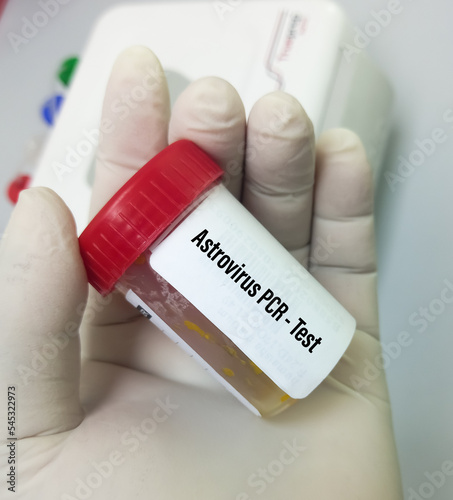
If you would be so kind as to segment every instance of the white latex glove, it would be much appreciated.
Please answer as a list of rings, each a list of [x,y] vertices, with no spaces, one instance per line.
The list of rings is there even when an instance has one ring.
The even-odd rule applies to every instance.
[[[195,141],[227,171],[228,186],[265,225],[357,319],[358,329],[348,350],[329,377],[311,395],[272,419],[260,419],[248,411],[116,293],[104,299],[91,289],[81,328],[83,359],[81,363],[78,331],[88,291],[71,213],[54,192],[40,187],[23,192],[3,238],[0,256],[0,364],[2,388],[0,395],[0,465],[2,498],[8,498],[6,481],[12,447],[7,447],[7,412],[8,386],[15,399],[16,499],[148,499],[152,500],[205,499],[397,500],[402,496],[384,371],[367,379],[369,364],[380,354],[373,224],[372,178],[362,145],[354,134],[343,129],[325,133],[315,149],[312,125],[297,100],[279,91],[257,101],[246,124],[243,106],[234,88],[218,78],[206,78],[192,84],[181,94],[170,116],[168,92],[158,60],[149,50],[135,47],[122,54],[113,69],[105,99],[103,117],[114,125],[101,137],[92,206],[94,214],[135,171],[170,142],[183,137]],[[144,96],[135,87],[144,87],[146,96],[138,102],[130,96]],[[119,101],[131,104],[118,113]]]

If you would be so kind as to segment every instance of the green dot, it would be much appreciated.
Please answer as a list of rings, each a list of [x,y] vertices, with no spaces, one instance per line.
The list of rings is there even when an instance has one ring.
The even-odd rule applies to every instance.
[[[79,61],[77,57],[71,57],[64,60],[60,66],[58,73],[58,78],[65,86],[69,86],[72,77],[75,69]]]

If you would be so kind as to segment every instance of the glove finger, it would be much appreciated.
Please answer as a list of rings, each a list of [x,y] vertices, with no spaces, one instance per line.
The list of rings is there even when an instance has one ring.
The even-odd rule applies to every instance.
[[[74,220],[66,205],[54,192],[46,188],[32,188],[22,193],[6,230],[0,250],[0,312],[2,341],[0,347],[0,361],[1,379],[4,385],[15,387],[18,438],[58,433],[75,428],[83,418],[83,412],[79,401],[80,349],[78,331],[87,291],[86,277],[79,250]],[[2,398],[0,405],[4,405],[6,398]],[[0,413],[6,415],[6,407]]]
[[[301,262],[306,264],[310,237],[312,206],[312,193],[314,174],[314,163],[315,149],[313,128],[311,122],[299,102],[291,96],[282,92],[275,92],[262,97],[252,109],[248,120],[245,177],[242,201],[251,213]]]
[[[112,69],[105,95],[101,120],[104,124],[101,130],[110,130],[100,135],[96,166],[96,171],[92,194],[91,212],[93,216],[123,184],[141,167],[167,145],[167,134],[170,109],[168,88],[163,70],[156,56],[148,48],[137,46],[125,50],[117,59]]]
[[[170,143],[182,138],[192,140],[213,158],[225,170],[224,182],[228,188],[236,197],[240,196],[242,185],[243,162],[245,138],[245,111],[241,100],[235,89],[228,83],[220,78],[208,77],[196,81],[187,87],[178,98],[173,109],[169,127],[169,139]]]
[[[359,139],[353,132],[341,128],[324,133],[318,142],[317,153],[313,226],[310,253],[310,271],[351,313],[357,319],[357,328],[378,336],[378,316],[376,282],[376,258],[374,242],[373,189],[372,172],[366,157],[365,151]]]

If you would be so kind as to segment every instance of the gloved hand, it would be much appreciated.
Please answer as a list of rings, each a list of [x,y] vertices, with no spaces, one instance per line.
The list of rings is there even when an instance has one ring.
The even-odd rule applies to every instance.
[[[3,239],[0,252],[0,368],[2,387],[0,398],[0,468],[3,491],[14,484],[17,499],[217,499],[339,499],[396,500],[402,496],[384,371],[367,378],[367,366],[380,356],[374,241],[372,176],[360,140],[348,130],[327,131],[315,146],[312,125],[298,101],[283,92],[270,93],[255,104],[246,125],[244,109],[236,90],[219,78],[205,78],[190,85],[179,97],[170,115],[168,88],[158,60],[148,49],[137,47],[124,51],[114,66],[105,96],[92,205],[93,215],[132,174],[169,143],[181,138],[193,140],[225,169],[227,186],[356,318],[358,329],[349,348],[332,373],[312,394],[276,417],[264,420],[253,415],[116,293],[104,298],[88,288],[78,246],[74,221],[68,209],[55,193],[42,187],[22,192]]]

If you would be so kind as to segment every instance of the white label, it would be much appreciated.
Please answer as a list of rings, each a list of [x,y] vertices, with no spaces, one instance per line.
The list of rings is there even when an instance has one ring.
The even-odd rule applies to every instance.
[[[329,374],[348,346],[355,330],[355,320],[221,184],[164,240],[154,250],[150,259],[151,266],[166,280],[183,295],[226,335],[266,374],[284,391],[293,398],[304,398]]]

